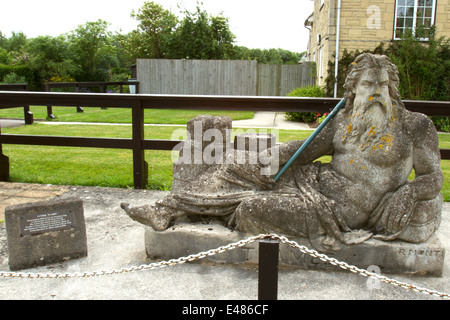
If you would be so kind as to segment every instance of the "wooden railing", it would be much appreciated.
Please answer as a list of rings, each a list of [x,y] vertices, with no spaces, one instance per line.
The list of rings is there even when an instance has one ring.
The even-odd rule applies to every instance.
[[[123,94],[123,86],[135,86],[135,93],[139,93],[139,81],[127,81],[93,82],[63,82],[45,83],[45,91],[50,93],[53,88],[59,89],[66,88],[72,88],[76,92],[81,92],[83,89],[86,90],[89,88],[97,88],[99,91],[99,93],[106,93],[107,88],[112,86],[119,87],[119,92]],[[47,108],[47,118],[54,119],[53,111],[52,106],[48,105]],[[77,106],[76,109],[78,113],[82,113],[84,111],[81,106]],[[105,109],[107,107],[101,107]]]
[[[0,91],[0,109],[16,107],[27,105],[46,105],[71,107],[76,106],[118,108],[132,108],[132,139],[49,136],[0,134],[0,161],[2,157],[1,150],[2,144],[13,144],[82,147],[131,149],[133,153],[134,188],[139,189],[144,188],[148,179],[147,166],[144,154],[144,150],[171,150],[181,141],[150,139],[144,139],[144,109],[177,109],[200,110],[230,110],[257,111],[296,112],[329,112],[341,99],[327,98],[271,97],[216,96],[166,95],[116,94],[23,92],[8,92]],[[425,113],[430,116],[450,116],[450,102],[422,101],[403,101],[408,110]],[[450,159],[450,149],[441,149],[441,159]],[[5,176],[5,172],[10,169],[0,163],[0,179]]]
[[[0,84],[0,91],[28,91],[28,84],[26,83],[18,83],[14,84]],[[33,124],[34,120],[33,115],[28,105],[24,105],[26,106],[23,106],[24,110],[24,120],[25,124]]]

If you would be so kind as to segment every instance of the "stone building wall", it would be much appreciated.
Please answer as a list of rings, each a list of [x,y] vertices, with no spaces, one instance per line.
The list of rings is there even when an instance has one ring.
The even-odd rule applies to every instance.
[[[341,0],[339,52],[341,57],[344,50],[350,51],[361,50],[372,50],[381,43],[388,43],[392,42],[394,37],[396,0]],[[323,84],[327,75],[327,69],[328,61],[334,61],[334,54],[336,50],[336,18],[338,0],[315,0],[313,23],[309,46],[309,57],[310,61],[315,61],[317,66],[317,77],[319,84]],[[450,39],[450,0],[436,0],[435,23],[437,33],[437,37],[444,36]]]

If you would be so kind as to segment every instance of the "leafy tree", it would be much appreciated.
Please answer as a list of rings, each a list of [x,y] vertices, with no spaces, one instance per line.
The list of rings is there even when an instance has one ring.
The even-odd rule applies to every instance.
[[[230,30],[228,23],[228,19],[221,15],[217,16],[211,16],[198,5],[195,12],[183,11],[184,18],[180,21],[176,15],[154,2],[145,2],[143,6],[136,12],[132,11],[132,17],[139,21],[138,29],[128,34],[124,41],[128,52],[132,59],[141,58],[150,58],[157,59],[161,58],[182,59],[229,59],[233,54],[233,48],[234,36]]]
[[[12,32],[9,39],[0,32],[0,63],[3,64],[8,65],[12,64],[17,65],[23,65],[28,63],[30,56],[25,52],[24,48],[28,41],[26,36],[21,32]]]
[[[0,31],[0,47],[4,49],[9,52],[22,52],[23,45],[24,47],[27,42],[27,38],[26,35],[22,32],[12,32],[10,38],[6,38]]]
[[[233,44],[235,36],[230,30],[227,18],[221,15],[217,16],[211,16],[198,5],[196,11],[192,13],[186,10],[184,12],[185,16],[176,31],[170,49],[170,55],[173,58],[198,59],[229,59],[233,54]]]
[[[100,19],[94,22],[88,22],[84,25],[81,25],[69,34],[68,36],[70,51],[72,55],[72,59],[78,67],[75,77],[78,81],[102,81],[106,79],[106,71],[98,69],[98,63],[104,53],[107,52],[108,38],[111,34],[107,30],[109,23]]]
[[[415,33],[409,32],[405,32],[401,40],[390,43],[387,49],[385,50],[382,43],[372,51],[362,51],[378,54],[383,54],[387,55],[399,70],[400,85],[399,89],[403,99],[426,100],[450,100],[449,82],[450,66],[450,57],[449,40],[444,37],[436,38],[434,28],[423,30],[419,26]],[[338,85],[338,96],[343,97],[343,86],[348,67],[361,52],[357,50],[352,52],[345,50],[339,62]],[[327,96],[332,96],[334,89],[334,71],[335,61],[329,61],[325,88]],[[425,31],[428,38],[427,43],[421,40],[424,36]]]
[[[427,29],[418,28],[415,35],[410,32],[405,34],[402,40],[394,43],[387,49],[387,53],[399,69],[400,87],[400,91],[403,99],[413,99],[425,100],[446,101],[450,100],[450,53],[449,40],[444,37],[436,38],[435,33],[435,28]],[[450,132],[450,121],[449,117],[440,117],[432,116],[431,119],[438,130]],[[421,40],[424,36],[428,37],[428,41],[424,44]]]
[[[281,49],[250,49],[246,47],[240,46],[235,46],[234,50],[234,54],[232,58],[238,60],[256,60],[260,63],[265,64],[297,64],[300,59],[301,59],[306,52],[298,53],[287,50]]]
[[[349,52],[345,49],[338,63],[338,70],[337,83],[338,81],[337,90],[337,97],[344,97],[344,91],[343,84],[344,86],[346,76],[350,65],[360,53],[369,52],[375,54],[384,54],[383,44],[381,44],[373,50],[369,50],[361,51],[357,50],[355,51]],[[328,62],[327,77],[325,81],[325,94],[330,97],[334,95],[335,75],[335,59],[329,61]],[[335,58],[335,52],[332,56]]]
[[[67,59],[69,55],[69,50],[67,42],[63,36],[56,37],[46,36],[40,36],[29,40],[25,47],[25,51],[30,55],[30,61],[31,67],[37,71],[42,82],[48,82],[52,77],[61,76],[67,73]]]
[[[4,49],[5,50],[6,50],[6,46],[7,40],[6,36],[0,31],[0,48]]]
[[[415,31],[415,35],[411,32],[405,32],[402,39],[394,42],[389,45],[386,50],[381,43],[375,50],[369,52],[387,55],[398,68],[400,81],[399,88],[402,99],[422,100],[446,101],[450,100],[450,53],[449,40],[444,37],[436,38],[435,33],[435,28],[425,29],[418,27]],[[357,51],[349,52],[345,50],[343,55],[339,62],[338,87],[338,96],[343,97],[343,86],[348,67],[361,52]],[[325,88],[327,96],[332,96],[334,89],[334,61],[328,61],[328,74]],[[431,117],[435,125],[439,130],[450,131],[450,119],[447,117]],[[425,42],[422,40],[425,36],[429,39]]]
[[[115,33],[110,37],[109,41],[109,45],[113,47],[114,49],[113,51],[118,64],[111,67],[114,68],[129,68],[130,64],[132,64],[132,61],[131,61],[125,46],[125,43],[126,35],[121,34],[119,33]]]
[[[297,64],[299,60],[303,57],[305,53],[304,52],[302,53],[293,52],[288,50],[282,49],[278,49],[278,51],[284,64]]]
[[[7,65],[11,63],[12,61],[12,59],[8,52],[4,49],[0,47],[0,64],[4,64]]]
[[[178,18],[168,10],[165,9],[160,5],[154,2],[145,2],[143,6],[137,12],[133,11],[130,15],[138,21],[139,21],[138,29],[129,34],[125,42],[130,55],[132,56],[134,60],[137,58],[152,58],[156,59],[165,57],[168,47],[172,41],[173,33],[175,30],[178,23]]]
[[[415,35],[410,32],[405,33],[401,41],[393,42],[386,51],[393,63],[397,65],[400,73],[400,90],[403,99],[424,100],[450,100],[449,76],[450,74],[450,57],[449,40],[444,37],[436,38],[434,28],[423,30],[418,28]],[[428,40],[425,44],[421,40],[422,36],[422,32],[427,32]]]

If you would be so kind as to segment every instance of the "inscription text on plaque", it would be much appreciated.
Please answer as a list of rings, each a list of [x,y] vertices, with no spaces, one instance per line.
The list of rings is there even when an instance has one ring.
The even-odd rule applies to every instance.
[[[65,230],[66,229],[70,229],[74,227],[74,221],[72,212],[63,213],[53,212],[55,213],[33,214],[20,217],[20,226],[21,236],[33,235],[48,232]]]

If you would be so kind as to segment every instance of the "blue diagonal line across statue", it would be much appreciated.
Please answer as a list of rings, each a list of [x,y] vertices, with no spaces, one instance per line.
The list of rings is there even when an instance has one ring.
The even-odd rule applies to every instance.
[[[345,99],[342,99],[329,114],[324,120],[316,129],[291,158],[280,170],[275,176],[273,180],[278,181],[285,172],[301,154],[316,137],[320,132],[327,124],[338,112],[345,104]]]

